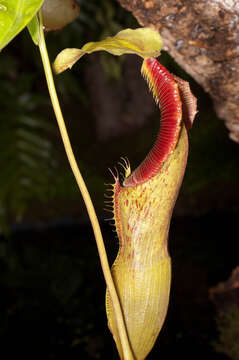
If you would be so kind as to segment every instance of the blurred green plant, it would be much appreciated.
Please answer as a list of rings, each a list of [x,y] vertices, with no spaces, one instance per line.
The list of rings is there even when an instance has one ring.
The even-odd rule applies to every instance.
[[[62,156],[59,146],[59,136],[52,117],[48,116],[51,106],[47,94],[41,90],[42,81],[37,69],[39,65],[38,61],[34,61],[34,56],[27,60],[32,63],[30,68],[26,62],[26,58],[16,59],[14,46],[9,52],[0,57],[0,79],[1,107],[2,111],[0,115],[0,164],[1,168],[0,179],[0,229],[7,231],[9,221],[21,221],[25,213],[36,207],[36,203],[45,204],[53,201],[73,200],[79,194],[72,174],[67,163]],[[78,82],[72,81],[73,75],[69,73],[63,77],[63,82],[59,88],[66,105],[70,99],[78,99],[81,92]],[[88,169],[89,182],[91,186],[95,178],[95,174]],[[23,47],[28,40],[29,36],[23,36],[18,40]],[[81,95],[82,104],[86,103],[85,97]],[[29,72],[21,71],[27,66]],[[83,169],[87,167],[81,162]]]
[[[11,46],[0,56],[0,89],[1,97],[0,101],[2,110],[0,117],[0,164],[1,168],[0,181],[0,229],[7,231],[7,224],[9,219],[20,221],[26,212],[31,209],[34,202],[45,203],[55,199],[59,201],[66,198],[74,199],[77,193],[77,188],[67,163],[62,160],[62,154],[57,145],[59,136],[55,127],[49,119],[50,103],[49,99],[43,88],[41,76],[41,63],[29,40],[29,36],[25,30]],[[101,3],[95,0],[91,1],[79,0],[81,12],[77,20],[67,26],[67,31],[47,33],[50,54],[54,57],[60,48],[93,39],[100,39],[109,34],[117,31],[126,26],[136,25],[136,21],[131,15],[126,13],[117,3],[107,0]],[[64,102],[63,106],[72,108],[72,103],[81,103],[82,108],[88,108],[88,100],[78,79],[82,69],[77,70],[77,77],[71,72],[64,73],[61,79],[56,78],[56,84],[60,95]],[[119,79],[121,72],[121,63],[107,54],[101,54],[101,60],[108,77]],[[95,188],[97,175],[90,171],[89,166],[82,163],[83,167],[88,171],[87,181],[90,188]],[[77,144],[85,143],[85,138],[77,139]],[[103,179],[96,184],[102,184],[101,190],[103,190]],[[56,169],[59,176],[55,176]]]
[[[0,127],[0,163],[1,171],[0,180],[1,184],[0,189],[0,209],[5,212],[9,212],[16,215],[18,221],[32,200],[46,200],[49,192],[49,185],[54,176],[54,172],[56,165],[53,146],[50,137],[54,132],[54,128],[49,121],[45,120],[39,112],[39,108],[49,106],[49,101],[46,97],[38,93],[32,91],[36,76],[33,72],[24,73],[20,73],[17,67],[18,65],[15,59],[10,54],[0,58],[0,72],[1,80],[0,84],[1,102]],[[2,215],[0,221],[2,225],[5,219]]]

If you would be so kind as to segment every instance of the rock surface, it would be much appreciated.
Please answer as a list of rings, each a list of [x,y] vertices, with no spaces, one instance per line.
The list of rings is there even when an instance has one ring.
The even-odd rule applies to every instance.
[[[119,0],[120,4],[128,10],[132,12],[142,26],[148,26],[158,30],[163,37],[164,49],[168,51],[180,66],[186,70],[211,96],[214,102],[216,113],[224,120],[229,132],[230,138],[234,141],[239,142],[239,50],[239,2],[235,0],[197,0],[193,1],[185,0]]]

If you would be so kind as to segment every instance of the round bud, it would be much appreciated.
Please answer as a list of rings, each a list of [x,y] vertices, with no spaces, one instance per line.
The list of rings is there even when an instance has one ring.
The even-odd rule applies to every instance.
[[[68,24],[74,21],[78,16],[80,12],[80,7],[76,0],[45,0],[42,7],[43,24],[47,30],[57,30],[61,29]]]

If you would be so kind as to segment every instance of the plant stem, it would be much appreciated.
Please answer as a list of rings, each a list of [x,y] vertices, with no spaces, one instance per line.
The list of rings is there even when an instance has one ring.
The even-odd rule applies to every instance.
[[[39,47],[43,65],[51,101],[55,114],[61,135],[67,156],[70,165],[80,190],[88,212],[96,241],[101,264],[106,284],[112,301],[119,334],[124,356],[124,360],[133,360],[134,358],[131,351],[121,307],[115,287],[112,277],[103,240],[102,234],[92,201],[77,164],[71,145],[59,103],[53,78],[51,67],[45,42],[41,10],[39,13]]]

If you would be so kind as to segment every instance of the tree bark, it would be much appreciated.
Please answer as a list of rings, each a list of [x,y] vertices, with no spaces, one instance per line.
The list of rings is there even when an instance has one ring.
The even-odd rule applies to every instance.
[[[229,135],[232,140],[239,142],[239,23],[239,0],[234,0],[119,0],[120,4],[128,10],[132,12],[142,26],[149,26],[159,31],[163,39],[163,49],[168,51],[178,64],[198,82],[211,96],[214,102],[216,112],[220,118],[224,119],[226,125],[229,130]]]

